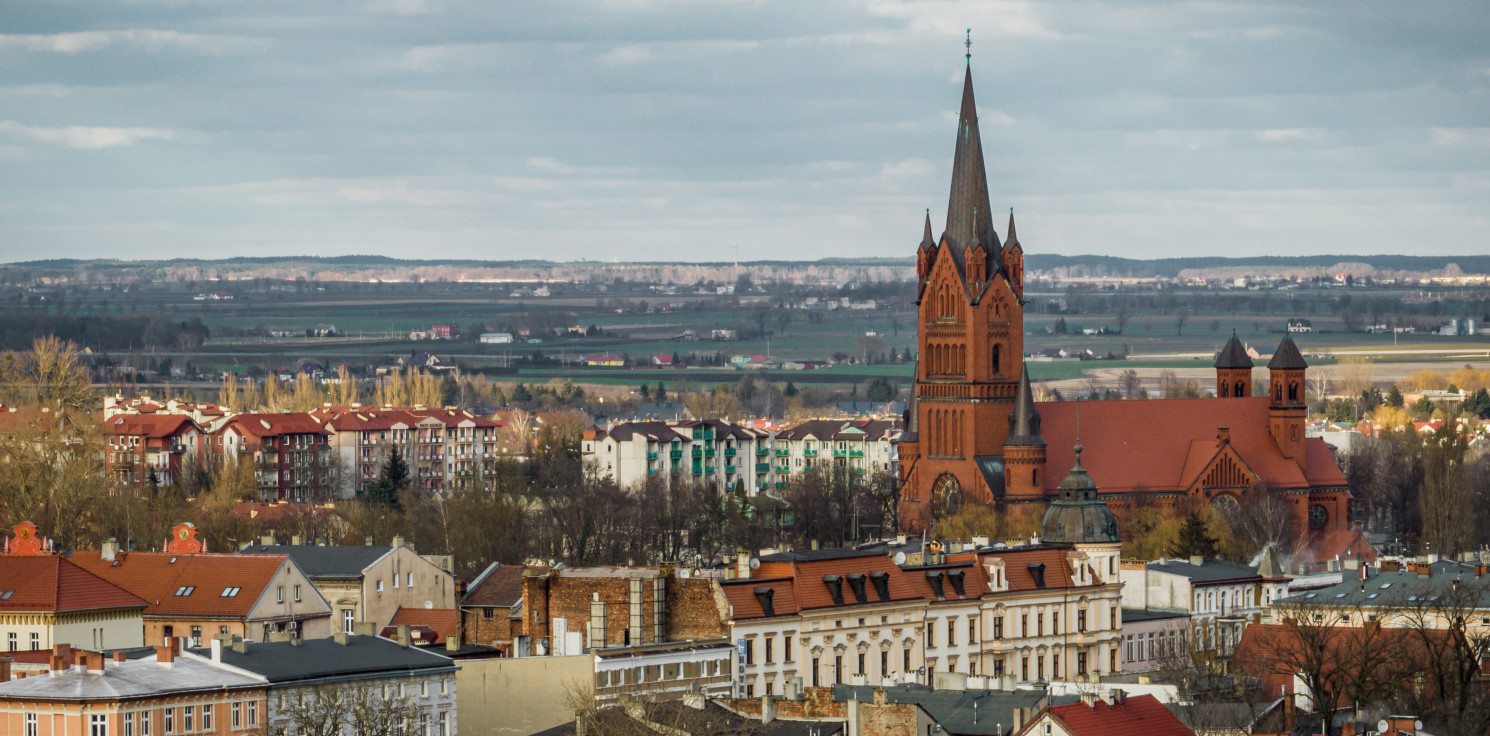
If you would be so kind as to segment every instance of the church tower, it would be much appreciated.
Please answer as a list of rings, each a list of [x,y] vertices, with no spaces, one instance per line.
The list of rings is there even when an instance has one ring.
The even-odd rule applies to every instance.
[[[1306,415],[1306,388],[1305,377],[1307,364],[1292,339],[1285,335],[1268,364],[1270,388],[1269,417],[1270,431],[1284,457],[1292,459],[1303,469],[1306,465],[1304,427]]]
[[[1230,339],[1218,354],[1214,364],[1216,371],[1216,382],[1215,397],[1220,398],[1250,397],[1252,393],[1252,372],[1254,364],[1245,347],[1234,332]]]
[[[939,238],[933,238],[929,212],[916,258],[918,285],[918,355],[910,413],[900,448],[903,488],[902,525],[911,530],[923,529],[965,501],[991,503],[1004,492],[1002,480],[992,489],[985,467],[998,462],[1011,431],[1010,417],[1019,391],[1019,374],[1023,361],[1023,324],[1022,301],[1023,252],[1016,239],[1011,212],[1007,246],[994,230],[969,63],[963,88],[945,230]]]

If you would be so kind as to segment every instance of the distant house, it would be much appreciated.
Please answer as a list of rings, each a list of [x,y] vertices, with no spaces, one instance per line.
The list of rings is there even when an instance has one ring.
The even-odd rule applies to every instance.
[[[736,331],[733,329],[713,329],[711,332],[711,339],[716,340],[727,341],[736,340]]]
[[[459,329],[457,323],[442,324],[433,324],[430,332],[433,339],[440,339],[449,340],[459,335]]]
[[[659,367],[675,367],[679,364],[674,360],[674,356],[670,355],[654,355],[651,360],[652,365]]]
[[[625,361],[620,356],[610,355],[594,355],[588,356],[582,359],[581,364],[592,367],[624,367]]]
[[[326,323],[322,323],[316,325],[313,329],[313,335],[317,337],[331,337],[336,336],[338,332],[334,324]]]
[[[293,327],[285,326],[276,326],[268,328],[269,336],[273,338],[283,338],[294,337],[302,333]]]
[[[500,332],[502,333],[482,333],[479,338],[479,343],[484,344],[509,344],[514,342],[514,336],[510,333]]]
[[[1290,318],[1287,324],[1287,331],[1290,333],[1309,333],[1314,331],[1310,320],[1301,318]]]

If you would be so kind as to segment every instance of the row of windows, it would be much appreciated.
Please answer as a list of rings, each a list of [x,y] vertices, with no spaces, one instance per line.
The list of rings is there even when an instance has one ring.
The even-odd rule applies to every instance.
[[[406,587],[412,589],[414,586],[413,572],[409,572],[404,575],[406,582]],[[392,588],[396,590],[400,588],[400,577],[396,572],[391,578],[392,584]],[[375,580],[375,588],[377,592],[384,592],[384,585],[382,577]]]
[[[164,734],[185,734],[215,731],[214,719],[218,704],[206,704],[161,708]],[[122,712],[119,716],[123,736],[151,736],[154,709]],[[253,729],[258,723],[258,703],[254,701],[233,702],[229,705],[231,726],[235,730]],[[109,736],[108,714],[91,714],[89,718],[89,736]],[[38,713],[24,713],[24,736],[38,736]]]

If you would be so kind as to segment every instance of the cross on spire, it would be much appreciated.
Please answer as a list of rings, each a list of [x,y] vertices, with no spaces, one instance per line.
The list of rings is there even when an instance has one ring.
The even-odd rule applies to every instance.
[[[966,52],[965,58],[970,64],[970,59],[971,55],[970,51],[971,47],[971,42],[970,37],[971,29],[969,28],[966,32],[965,46]]]

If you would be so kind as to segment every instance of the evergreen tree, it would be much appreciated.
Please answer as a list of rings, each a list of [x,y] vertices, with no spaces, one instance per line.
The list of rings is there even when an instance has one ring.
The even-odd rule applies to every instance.
[[[410,476],[409,469],[396,446],[382,468],[377,479],[367,487],[366,498],[369,503],[395,508],[400,508],[399,494],[408,485]]]
[[[528,388],[522,382],[517,383],[509,397],[510,402],[514,405],[522,405],[526,404],[532,400],[532,395]]]
[[[644,383],[639,386],[638,392],[644,401],[650,400],[651,391],[649,386],[645,383]]]
[[[1403,395],[1398,388],[1394,385],[1388,393],[1386,397],[1386,405],[1398,408],[1404,408],[1405,402]]]
[[[667,396],[667,392],[663,383],[659,380],[653,392],[653,401],[660,403],[666,401]]]
[[[1177,539],[1171,548],[1171,554],[1177,557],[1184,558],[1197,555],[1207,559],[1216,555],[1217,541],[1207,533],[1205,524],[1198,514],[1192,512],[1186,518],[1181,528]]]
[[[442,379],[440,383],[440,406],[456,406],[459,387],[454,377],[447,373]]]
[[[798,390],[795,386],[794,383],[789,381],[786,385],[783,391],[783,395],[787,397],[794,397],[798,395]]]

